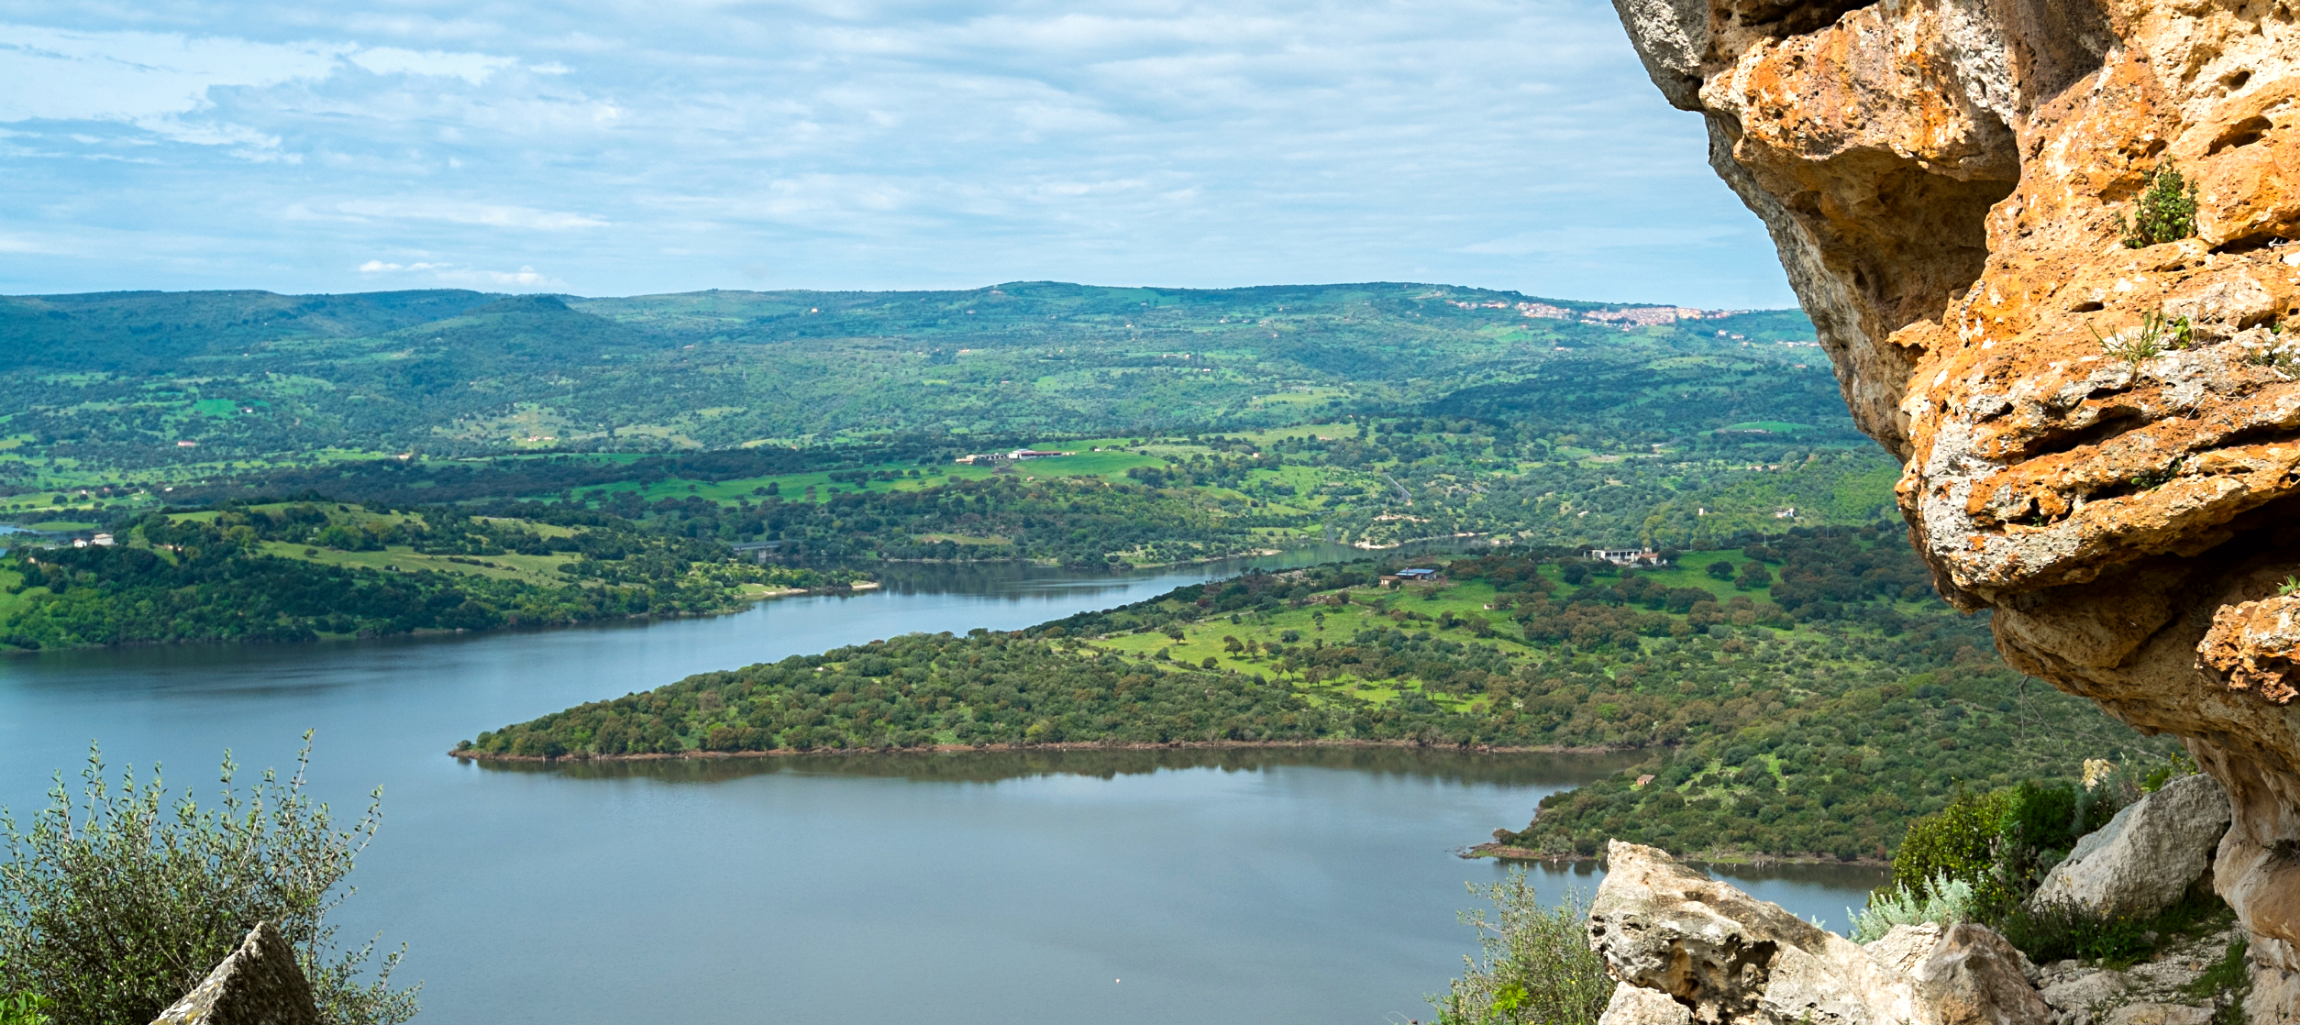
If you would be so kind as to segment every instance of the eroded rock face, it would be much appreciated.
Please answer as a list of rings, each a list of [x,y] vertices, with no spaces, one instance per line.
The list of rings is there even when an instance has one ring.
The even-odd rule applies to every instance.
[[[294,951],[274,926],[264,921],[251,930],[241,946],[221,962],[200,984],[174,1005],[161,1012],[151,1025],[318,1025],[319,1017],[309,983],[295,961]]]
[[[2300,640],[2280,585],[2300,570],[2300,253],[2300,230],[2300,9],[2293,0],[1740,0],[1615,0],[1650,74],[1673,104],[1707,117],[1711,164],[1768,226],[1861,426],[1906,462],[1899,502],[1946,598],[1964,609],[1992,608],[2000,650],[2015,667],[2083,696],[2143,730],[2177,733],[2229,792],[2236,812],[2214,878],[2256,939],[2255,1001],[2300,1010],[2300,898],[2285,901],[2300,852],[2300,710],[2292,668]],[[2197,183],[2196,237],[2134,249],[2120,242],[2147,174],[2169,163]],[[2153,316],[2189,319],[2189,345],[2129,362],[2107,352],[2102,339],[2130,342]]]
[[[1622,983],[1664,998],[1694,1023],[1720,1025],[2049,1025],[2053,1015],[2029,979],[2035,970],[2001,937],[1982,926],[1902,926],[1865,948],[1676,862],[1659,849],[1615,841],[1609,845],[1606,877],[1592,903],[1588,927],[1590,942]],[[1640,1023],[1679,1020],[1660,1002],[1617,990],[1605,1022]]]

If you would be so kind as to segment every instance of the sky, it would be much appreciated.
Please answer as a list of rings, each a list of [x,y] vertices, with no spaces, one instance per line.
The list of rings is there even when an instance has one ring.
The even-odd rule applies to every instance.
[[[250,0],[0,2],[0,293],[230,288],[322,293],[444,287],[609,296],[729,288],[966,288],[1019,279],[1181,287],[1392,280],[1510,289],[1547,297],[1743,308],[1795,305],[1762,226],[1707,169],[1700,118],[1669,108],[1649,82],[1605,0],[1406,2],[1064,0],[619,0],[285,3]]]

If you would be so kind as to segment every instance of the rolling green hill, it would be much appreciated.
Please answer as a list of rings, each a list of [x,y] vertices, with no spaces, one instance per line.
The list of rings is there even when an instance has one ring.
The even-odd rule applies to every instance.
[[[1546,543],[1699,544],[1743,530],[1868,521],[1888,507],[1894,468],[1854,431],[1804,318],[1792,311],[1713,313],[1532,299],[1513,293],[1405,283],[1178,291],[1017,282],[956,293],[717,292],[605,299],[437,291],[308,297],[248,293],[128,293],[0,299],[0,410],[0,518],[108,522],[162,505],[307,495],[397,507],[541,497],[601,506],[688,536],[804,542],[803,549],[841,558],[1033,558],[1071,562],[1170,562],[1320,537],[1377,547],[1415,538],[1506,535]],[[1162,494],[1086,490],[1006,523],[969,520],[944,493],[922,506],[897,494],[988,480],[994,467],[954,465],[959,456],[1033,445],[1077,454],[1009,469],[1028,479],[1100,481]],[[1107,529],[1122,504],[1170,506],[1158,536]],[[748,515],[742,505],[763,496],[837,506],[825,517]],[[1060,544],[1009,543],[1075,518]]]
[[[1626,394],[1665,396],[1634,413],[1704,422],[1776,418],[1841,435],[1845,427],[1826,371],[1796,364],[1809,351],[1773,343],[1811,339],[1810,327],[1794,312],[1770,311],[1636,328],[1571,318],[1600,307],[1479,290],[1388,283],[1199,291],[1020,283],[970,291],[901,293],[717,292],[604,300],[442,291],[299,297],[243,292],[0,297],[0,383],[10,461],[54,459],[85,470],[192,469],[234,460],[299,460],[324,451],[480,455],[530,450],[653,451],[814,442],[888,433],[1012,437],[1279,426],[1371,410],[1489,416],[1527,410],[1580,423]],[[1732,394],[1752,376],[1778,380],[1752,403]],[[1565,315],[1528,317],[1521,306]]]

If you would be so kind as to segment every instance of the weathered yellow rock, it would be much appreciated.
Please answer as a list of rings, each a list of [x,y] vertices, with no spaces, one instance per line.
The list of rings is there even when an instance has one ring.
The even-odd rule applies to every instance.
[[[2000,650],[2014,666],[2084,696],[2143,730],[2177,733],[2230,792],[2237,810],[2215,878],[2254,936],[2257,1022],[2300,1011],[2300,899],[2281,899],[2265,875],[2300,838],[2300,706],[2288,681],[2295,639],[2260,617],[2284,615],[2277,585],[2300,569],[2300,247],[2300,137],[2300,8],[2291,0],[1889,0],[1870,5],[1743,0],[1615,0],[1654,81],[1674,104],[1707,117],[1713,166],[1768,226],[1861,426],[1906,462],[1898,500],[1946,598],[1964,609],[1993,608]],[[2122,242],[2148,173],[2170,164],[2196,184],[2196,237],[2135,249]],[[2132,343],[2159,318],[2188,321],[2185,347],[2122,359],[2103,342]]]

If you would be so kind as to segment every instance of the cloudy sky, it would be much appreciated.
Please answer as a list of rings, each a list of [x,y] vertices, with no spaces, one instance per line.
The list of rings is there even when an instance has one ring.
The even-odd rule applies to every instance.
[[[1744,307],[1794,304],[1761,227],[1706,170],[1698,118],[1669,109],[1645,78],[1605,0],[1456,0],[1447,3],[1227,0],[614,0],[280,3],[255,0],[0,2],[0,293],[234,287],[306,292],[450,286],[605,295],[725,288],[963,288],[1019,278],[1181,286],[1384,280],[1436,281],[1564,297]]]

